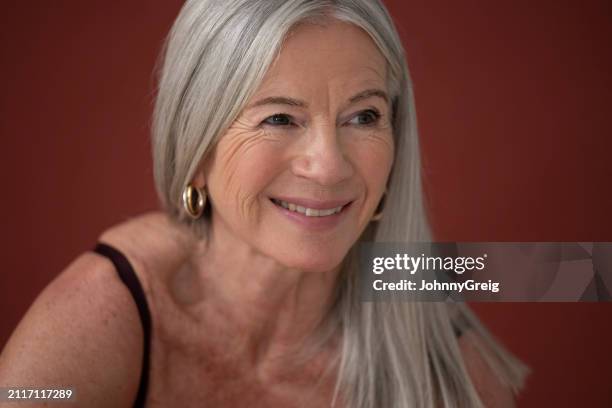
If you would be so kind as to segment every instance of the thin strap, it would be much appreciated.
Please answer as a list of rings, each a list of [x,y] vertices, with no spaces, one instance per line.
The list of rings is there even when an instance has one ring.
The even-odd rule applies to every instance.
[[[141,375],[139,387],[134,407],[144,407],[147,393],[149,377],[149,368],[150,364],[149,360],[151,331],[151,317],[144,291],[131,265],[125,256],[120,251],[109,245],[102,243],[97,243],[94,252],[106,257],[114,264],[120,278],[129,290],[137,306],[141,321],[144,335],[143,340],[143,355]]]

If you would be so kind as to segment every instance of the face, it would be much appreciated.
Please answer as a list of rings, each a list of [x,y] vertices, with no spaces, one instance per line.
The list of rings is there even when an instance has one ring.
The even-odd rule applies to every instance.
[[[369,36],[353,24],[329,21],[325,26],[306,24],[298,26],[287,38],[277,59],[270,68],[261,86],[206,160],[199,185],[205,184],[212,206],[212,228],[215,236],[223,233],[288,267],[308,271],[328,271],[337,267],[368,224],[384,192],[392,164],[394,147],[392,134],[390,102],[386,85],[386,62]]]

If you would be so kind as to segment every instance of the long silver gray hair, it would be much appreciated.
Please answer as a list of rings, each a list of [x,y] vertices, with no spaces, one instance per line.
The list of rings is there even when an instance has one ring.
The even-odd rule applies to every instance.
[[[422,193],[420,156],[413,91],[402,45],[388,12],[379,0],[188,0],[183,7],[170,32],[161,62],[160,76],[153,121],[152,141],[155,183],[162,205],[175,220],[191,224],[196,234],[205,234],[207,220],[192,221],[183,216],[181,201],[182,192],[198,170],[207,154],[239,114],[260,84],[267,70],[279,52],[285,37],[296,24],[306,22],[318,23],[333,18],[356,25],[368,33],[388,63],[388,87],[393,103],[393,124],[396,157],[388,184],[384,219],[370,226],[362,236],[377,242],[403,242],[426,241],[431,239]],[[336,302],[324,325],[340,331],[341,345],[337,365],[337,390],[345,403],[352,408],[461,407],[481,407],[482,403],[466,370],[454,331],[457,327],[466,328],[478,336],[484,346],[481,355],[503,384],[515,391],[520,388],[527,369],[496,342],[465,304],[436,302],[360,302],[356,266],[352,250],[344,262],[338,285]]]

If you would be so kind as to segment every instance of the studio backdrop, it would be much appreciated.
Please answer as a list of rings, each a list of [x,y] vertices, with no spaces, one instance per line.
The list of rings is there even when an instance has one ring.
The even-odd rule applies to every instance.
[[[612,59],[610,51],[612,5],[607,1],[386,0],[402,36],[414,82],[424,164],[424,180],[435,237],[440,241],[612,241],[612,120]],[[80,253],[92,248],[103,229],[142,212],[158,208],[152,180],[149,133],[154,87],[154,66],[165,34],[183,2],[176,0],[87,1],[65,0],[51,2],[37,0],[3,5],[0,28],[1,50],[0,132],[3,144],[0,173],[2,194],[2,266],[0,274],[0,348],[42,288]],[[473,303],[473,308],[501,341],[533,369],[519,403],[519,407],[612,407],[611,381],[612,305],[604,303]]]

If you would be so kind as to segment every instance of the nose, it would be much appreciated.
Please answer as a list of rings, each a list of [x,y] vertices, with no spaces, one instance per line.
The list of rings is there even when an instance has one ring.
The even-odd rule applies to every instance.
[[[300,144],[299,151],[294,158],[292,162],[292,170],[294,175],[312,180],[318,184],[324,186],[330,186],[335,185],[350,178],[353,174],[354,170],[339,139],[336,127],[332,125],[322,125],[318,127],[311,129]]]

